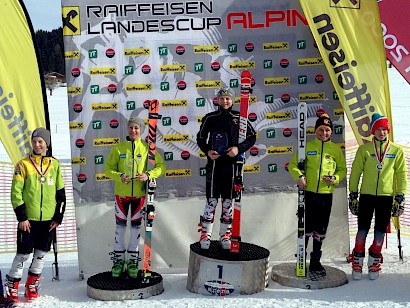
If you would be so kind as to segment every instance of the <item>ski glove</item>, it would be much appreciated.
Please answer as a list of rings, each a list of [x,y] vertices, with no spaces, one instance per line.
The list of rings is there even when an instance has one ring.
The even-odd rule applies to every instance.
[[[358,192],[350,192],[349,195],[349,201],[348,199],[349,208],[352,214],[356,216],[358,215],[359,211],[359,207]]]
[[[405,197],[403,194],[399,194],[395,196],[392,209],[392,217],[397,217],[401,216],[404,211],[405,205]]]

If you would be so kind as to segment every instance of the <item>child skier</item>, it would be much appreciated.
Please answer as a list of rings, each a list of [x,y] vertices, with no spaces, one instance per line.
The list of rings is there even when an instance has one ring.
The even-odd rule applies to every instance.
[[[115,181],[114,191],[116,204],[115,209],[116,228],[114,250],[111,254],[113,262],[112,273],[112,277],[120,277],[126,269],[129,277],[136,278],[138,274],[139,247],[141,228],[141,222],[143,215],[146,192],[146,182],[150,179],[159,177],[165,173],[166,167],[160,154],[157,152],[155,156],[155,167],[148,172],[147,170],[148,150],[148,144],[141,140],[141,136],[145,129],[145,124],[143,120],[139,118],[133,117],[128,120],[128,135],[125,141],[113,147],[106,161],[105,170],[105,174]],[[127,260],[125,263],[125,239],[124,237],[127,225],[127,218],[129,210],[131,212],[130,217],[131,222],[130,235],[127,251]]]
[[[336,185],[345,177],[347,172],[345,158],[340,147],[330,140],[333,128],[331,120],[327,114],[323,114],[316,120],[315,129],[316,138],[312,141],[306,142],[305,174],[299,169],[297,153],[290,161],[288,168],[291,175],[297,182],[298,187],[305,188],[305,245],[308,246],[309,237],[313,237],[313,249],[310,255],[310,260],[309,271],[322,275],[326,275],[325,268],[321,265],[320,261],[322,254],[321,247],[326,235],[331,212],[333,192]]]
[[[49,151],[51,136],[49,131],[43,128],[36,128],[32,134],[32,152],[15,166],[11,189],[11,201],[18,221],[17,238],[17,252],[8,275],[6,285],[8,303],[18,302],[18,287],[23,274],[24,264],[34,250],[33,258],[28,272],[28,276],[25,286],[25,297],[30,301],[38,298],[39,283],[44,263],[44,257],[51,247],[52,237],[58,227],[62,222],[65,209],[65,191],[61,168],[58,160],[50,155]]]
[[[354,248],[350,260],[352,264],[352,275],[355,280],[361,279],[363,263],[365,255],[365,244],[373,216],[375,218],[373,242],[369,249],[368,264],[369,279],[374,280],[379,276],[380,266],[382,256],[381,252],[386,230],[390,221],[391,216],[396,217],[400,216],[404,211],[405,197],[407,190],[407,168],[403,150],[400,146],[387,139],[390,132],[390,125],[388,120],[385,116],[375,113],[372,117],[370,126],[371,132],[374,136],[371,142],[363,144],[358,149],[352,167],[349,183],[349,207],[352,214],[358,216],[358,230]],[[361,175],[360,198],[359,197],[359,182]]]
[[[197,135],[197,141],[199,148],[207,155],[206,176],[206,203],[203,215],[200,217],[201,235],[199,241],[202,249],[209,249],[210,245],[215,212],[218,201],[218,197],[222,199],[222,208],[220,222],[220,241],[223,249],[230,249],[231,243],[232,206],[234,166],[237,159],[237,155],[245,152],[253,146],[256,140],[256,135],[254,130],[249,122],[247,127],[246,138],[242,143],[238,144],[239,132],[239,112],[232,110],[232,106],[235,99],[235,92],[230,88],[222,88],[217,92],[217,97],[219,106],[218,111],[210,112],[203,117],[200,129]]]

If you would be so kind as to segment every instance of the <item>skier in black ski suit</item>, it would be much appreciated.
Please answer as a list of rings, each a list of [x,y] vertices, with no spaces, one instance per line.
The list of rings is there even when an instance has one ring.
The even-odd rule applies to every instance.
[[[237,159],[237,155],[245,152],[253,146],[256,140],[256,133],[248,120],[247,126],[246,139],[238,145],[239,135],[239,112],[232,109],[233,102],[235,101],[235,92],[230,88],[221,88],[217,94],[219,107],[217,111],[211,112],[204,116],[197,137],[197,142],[200,149],[204,152],[207,157],[206,174],[206,202],[204,213],[201,217],[200,221],[201,231],[200,243],[202,249],[209,249],[216,206],[218,202],[218,198],[222,198],[222,207],[220,231],[220,239],[223,249],[230,249],[231,242],[230,239],[231,233],[234,166]]]

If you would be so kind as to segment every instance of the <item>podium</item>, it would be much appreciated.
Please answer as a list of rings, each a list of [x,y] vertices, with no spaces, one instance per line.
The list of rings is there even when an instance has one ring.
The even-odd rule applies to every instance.
[[[250,243],[241,242],[239,253],[232,253],[228,250],[224,250],[220,245],[219,241],[211,241],[210,249],[205,250],[201,249],[199,241],[190,245],[190,252],[187,285],[187,289],[191,292],[206,295],[224,296],[244,294],[248,295],[260,292],[265,289],[269,282],[268,273],[270,251],[264,248]]]
[[[90,277],[87,281],[87,295],[92,298],[99,300],[110,301],[117,301],[126,300],[143,299],[163,293],[163,279],[161,275],[152,271],[149,281],[144,282],[141,277],[135,278],[121,277],[115,278],[110,271],[97,274]]]

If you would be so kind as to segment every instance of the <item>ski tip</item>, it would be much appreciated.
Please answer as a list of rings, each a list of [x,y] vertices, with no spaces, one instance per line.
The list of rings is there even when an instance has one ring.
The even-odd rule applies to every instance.
[[[244,70],[243,72],[242,70],[241,77],[242,78],[251,78],[252,76],[251,72],[248,70]]]

